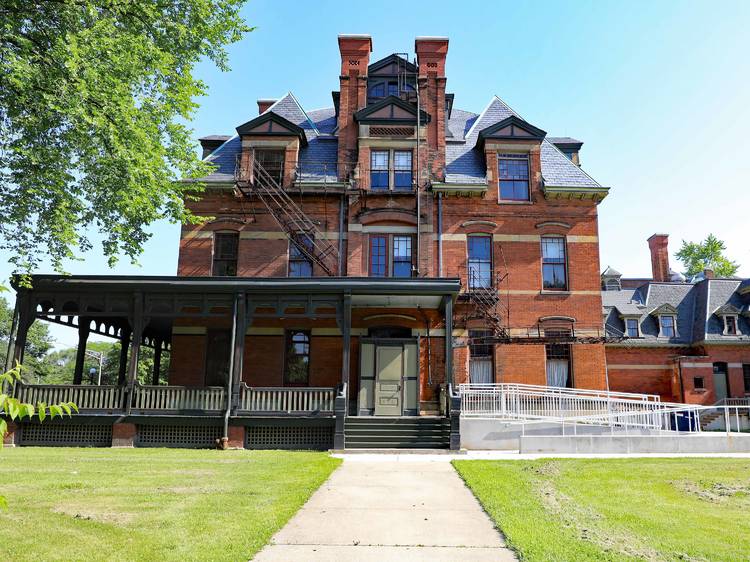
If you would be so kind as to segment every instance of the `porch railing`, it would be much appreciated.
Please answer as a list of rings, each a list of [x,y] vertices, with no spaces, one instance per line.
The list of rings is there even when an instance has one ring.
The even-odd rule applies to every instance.
[[[136,385],[134,393],[133,410],[144,412],[187,412],[198,411],[208,413],[215,413],[223,410],[226,406],[226,390],[222,387],[159,386],[148,386]]]
[[[40,402],[47,404],[55,404],[65,402],[73,402],[80,412],[91,411],[117,411],[122,410],[125,390],[123,386],[110,385],[102,386],[80,385],[37,385],[18,382],[15,389],[16,396],[20,401],[36,405]]]
[[[240,389],[239,412],[245,413],[289,414],[296,413],[309,413],[318,412],[322,414],[333,414],[334,406],[336,391],[331,387],[289,387],[285,388],[263,387],[250,387],[242,383]]]

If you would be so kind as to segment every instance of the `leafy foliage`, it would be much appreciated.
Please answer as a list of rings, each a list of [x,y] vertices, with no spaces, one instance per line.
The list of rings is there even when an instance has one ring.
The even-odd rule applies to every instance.
[[[680,249],[676,256],[683,264],[686,268],[685,273],[686,276],[692,276],[702,272],[706,269],[711,269],[719,277],[731,277],[737,272],[739,265],[735,262],[729,260],[724,254],[726,247],[725,243],[710,233],[705,240],[701,242],[688,242],[684,240]]]
[[[244,0],[7,0],[0,5],[0,247],[12,253],[11,261],[17,270],[28,271],[38,265],[46,252],[56,270],[62,271],[63,262],[92,247],[87,228],[103,236],[102,249],[112,265],[123,254],[135,261],[149,235],[146,227],[162,217],[172,221],[196,220],[189,216],[182,202],[196,191],[198,186],[177,180],[201,177],[208,171],[192,144],[191,131],[185,124],[198,106],[193,99],[206,93],[206,85],[192,76],[194,65],[205,57],[223,70],[228,69],[225,46],[239,40],[249,29],[238,13]]]
[[[27,338],[25,356],[25,362],[29,371],[35,371],[39,368],[44,368],[44,364],[48,356],[54,345],[54,340],[49,331],[49,325],[43,322],[34,322],[28,331]],[[5,365],[8,344],[12,322],[13,310],[5,298],[0,297],[0,365]]]

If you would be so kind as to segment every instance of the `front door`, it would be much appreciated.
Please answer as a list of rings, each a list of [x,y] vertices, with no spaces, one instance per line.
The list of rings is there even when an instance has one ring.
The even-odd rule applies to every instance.
[[[402,389],[403,367],[403,349],[402,345],[394,346],[382,346],[378,345],[376,351],[375,411],[376,416],[400,416],[402,412]]]
[[[726,363],[715,363],[713,366],[713,374],[714,388],[717,402],[727,398],[729,394],[728,390],[727,371]]]

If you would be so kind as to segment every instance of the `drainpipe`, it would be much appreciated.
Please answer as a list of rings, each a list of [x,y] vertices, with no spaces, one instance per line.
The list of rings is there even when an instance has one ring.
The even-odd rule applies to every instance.
[[[438,222],[437,226],[438,246],[438,276],[443,278],[443,261],[442,257],[443,251],[442,226],[442,193],[438,193]]]
[[[234,350],[237,332],[238,314],[238,307],[237,296],[233,296],[232,316],[231,345],[229,365],[229,370],[227,379],[226,400],[226,408],[223,420],[223,435],[221,439],[221,449],[227,449],[228,445],[228,434],[229,418],[231,414],[232,400],[233,379],[235,356]]]
[[[419,72],[417,69],[415,84],[417,103],[416,130],[416,169],[417,173],[416,184],[416,206],[417,222],[416,245],[416,263],[414,267],[414,276],[419,278],[421,239],[421,234],[420,230],[421,224],[421,208],[420,185],[420,136],[421,114],[421,107],[419,87]]]
[[[346,194],[342,193],[341,197],[339,213],[339,242],[338,247],[339,254],[338,265],[338,275],[343,277],[343,264],[344,230],[344,211],[346,198]]]

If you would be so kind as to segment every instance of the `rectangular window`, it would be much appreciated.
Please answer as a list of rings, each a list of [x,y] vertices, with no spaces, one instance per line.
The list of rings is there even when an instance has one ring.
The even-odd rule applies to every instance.
[[[284,379],[284,384],[292,386],[305,386],[309,384],[310,344],[310,332],[306,330],[294,330],[286,332],[286,349]]]
[[[543,290],[567,290],[566,271],[566,258],[565,239],[561,237],[543,237],[541,241],[542,253],[542,263],[543,285]]]
[[[660,321],[660,337],[664,337],[671,338],[675,337],[675,320],[674,316],[664,315],[659,317]]]
[[[214,240],[212,272],[212,276],[237,276],[237,270],[239,233],[235,232],[231,233],[214,233]]]
[[[412,277],[412,237],[407,235],[405,236],[393,236],[393,248],[392,252],[393,260],[393,277]]]
[[[370,276],[375,277],[386,277],[388,274],[388,255],[387,253],[388,235],[372,235],[370,238]]]
[[[411,277],[413,273],[413,235],[397,235],[379,234],[370,236],[370,276],[377,277]]]
[[[745,393],[750,393],[750,364],[743,364],[742,369],[743,367],[744,390]]]
[[[254,149],[255,161],[264,169],[279,186],[283,186],[284,182],[284,170],[285,150]]]
[[[492,343],[487,343],[492,334],[487,330],[469,330],[470,352],[469,365],[470,383],[494,383],[493,355],[494,347]]]
[[[389,151],[373,150],[371,153],[371,171],[370,173],[371,189],[375,191],[378,190],[389,190],[389,169],[390,155]]]
[[[515,155],[499,155],[498,161],[499,175],[499,192],[501,200],[516,201],[529,201],[529,162],[527,156]]]
[[[397,190],[408,191],[412,189],[412,151],[394,151],[394,189]]]
[[[545,344],[546,358],[546,363],[547,385],[550,386],[566,388],[572,388],[572,378],[570,375],[570,345],[564,344]]]
[[[728,315],[724,317],[724,321],[725,327],[724,334],[729,335],[737,335],[737,318],[734,316]]]
[[[635,338],[639,337],[639,332],[638,319],[628,318],[626,320],[627,336],[631,338]]]
[[[492,240],[491,236],[485,235],[468,236],[467,242],[468,260],[468,284],[470,289],[487,288],[492,288]]]
[[[694,389],[703,389],[705,388],[704,377],[694,377],[693,379],[694,385]]]
[[[313,264],[310,256],[313,251],[313,240],[308,234],[302,234],[296,236],[294,240],[290,240],[289,257],[289,277],[312,277],[313,271]]]

